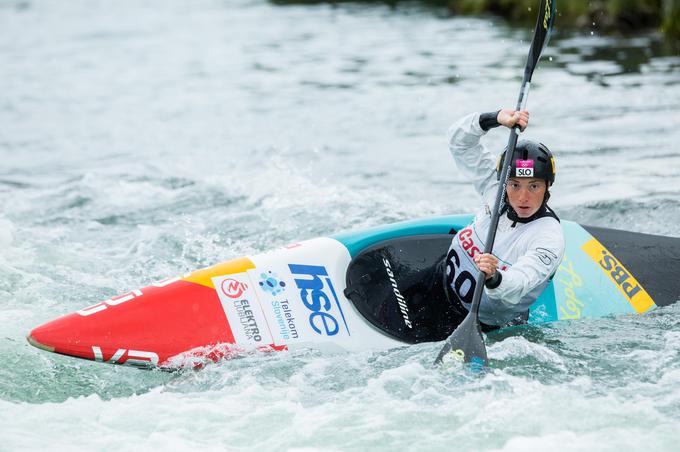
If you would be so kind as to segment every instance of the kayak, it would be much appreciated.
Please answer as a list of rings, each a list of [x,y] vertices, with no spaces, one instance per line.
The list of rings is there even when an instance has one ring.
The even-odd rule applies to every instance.
[[[403,222],[307,240],[261,254],[241,257],[115,296],[38,326],[27,335],[29,343],[43,350],[94,361],[140,367],[180,368],[237,356],[257,350],[272,351],[312,348],[324,352],[383,350],[415,343],[445,340],[457,324],[446,294],[445,258],[453,236],[472,222],[472,215],[449,215]],[[530,308],[526,321],[531,324],[633,313],[642,314],[658,306],[670,305],[680,299],[680,239],[582,225],[569,221],[562,221],[566,243],[566,254],[547,288]]]

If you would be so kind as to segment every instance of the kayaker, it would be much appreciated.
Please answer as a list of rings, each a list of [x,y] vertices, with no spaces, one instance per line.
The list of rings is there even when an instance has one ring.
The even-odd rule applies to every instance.
[[[558,217],[547,204],[550,194],[549,190],[555,179],[555,167],[553,155],[545,145],[529,140],[520,140],[517,144],[506,189],[504,210],[500,218],[492,254],[482,254],[499,183],[501,155],[497,157],[480,144],[480,139],[491,129],[500,125],[510,128],[517,124],[523,132],[528,125],[529,112],[502,109],[493,113],[471,114],[460,119],[449,129],[449,147],[458,167],[472,182],[476,190],[483,198],[483,202],[472,223],[456,234],[448,251],[446,263],[447,286],[450,302],[464,315],[469,310],[475,287],[475,276],[478,268],[485,273],[486,279],[479,310],[479,318],[485,331],[511,324],[524,323],[528,317],[528,310],[544,289],[560,264],[565,248],[564,236]]]

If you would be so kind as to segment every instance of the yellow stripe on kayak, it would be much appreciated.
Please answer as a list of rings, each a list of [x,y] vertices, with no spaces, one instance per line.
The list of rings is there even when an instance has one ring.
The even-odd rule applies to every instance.
[[[639,313],[643,313],[655,305],[654,301],[642,286],[624,266],[598,241],[594,238],[582,245],[582,250],[591,257],[629,302],[634,309]]]
[[[206,268],[195,271],[183,278],[184,281],[196,283],[214,289],[214,286],[211,279],[213,277],[239,273],[243,273],[247,270],[256,268],[255,266],[249,258],[245,257],[241,257]]]

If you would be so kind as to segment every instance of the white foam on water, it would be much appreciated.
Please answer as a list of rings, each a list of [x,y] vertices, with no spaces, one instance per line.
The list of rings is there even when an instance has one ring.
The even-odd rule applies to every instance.
[[[536,436],[512,438],[502,448],[494,449],[494,452],[516,452],[532,450],[550,450],[562,452],[619,451],[650,450],[670,450],[675,447],[674,432],[666,427],[643,429],[634,427],[625,430],[615,429],[605,429],[594,432],[582,432],[565,431]]]
[[[10,246],[14,240],[15,228],[12,222],[6,219],[0,218],[0,249],[5,249]]]
[[[479,378],[459,373],[442,372],[427,365],[435,347],[430,345],[376,355],[364,354],[321,356],[314,353],[287,353],[249,357],[175,375],[170,383],[141,394],[103,400],[96,395],[43,404],[0,402],[0,419],[7,448],[37,449],[48,443],[66,449],[106,450],[114,434],[122,450],[147,449],[167,446],[173,451],[189,447],[238,449],[287,450],[306,448],[325,450],[416,448],[425,445],[432,450],[450,450],[452,444],[461,449],[498,450],[518,450],[524,447],[555,447],[559,450],[581,450],[596,445],[617,446],[652,444],[667,449],[680,420],[667,417],[655,396],[632,397],[627,391],[600,395],[589,377],[581,376],[564,383],[546,384],[496,369]],[[658,383],[677,395],[677,371],[664,376]],[[47,435],[25,435],[38,424]],[[128,369],[144,377],[147,373]]]
[[[490,359],[502,360],[506,360],[514,358],[523,358],[530,357],[534,358],[540,362],[553,365],[561,369],[566,369],[564,361],[559,355],[546,346],[530,341],[523,337],[516,336],[507,338],[490,346],[488,350]]]

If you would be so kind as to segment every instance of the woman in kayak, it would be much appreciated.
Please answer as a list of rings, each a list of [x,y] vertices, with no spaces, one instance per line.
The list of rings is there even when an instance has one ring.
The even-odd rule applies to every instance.
[[[479,269],[485,273],[486,279],[479,310],[479,318],[485,331],[511,324],[524,323],[528,316],[528,309],[546,287],[559,265],[564,253],[565,245],[562,229],[558,218],[546,203],[550,196],[549,189],[555,178],[554,157],[544,144],[522,139],[517,143],[506,188],[505,206],[500,218],[492,254],[482,254],[500,179],[500,165],[503,155],[497,158],[487,149],[480,144],[480,139],[492,128],[502,125],[509,128],[518,125],[522,131],[528,126],[529,112],[504,109],[492,113],[472,114],[462,118],[451,127],[449,133],[449,147],[459,169],[472,180],[476,191],[483,197],[483,204],[470,225],[458,232],[452,241],[446,258],[447,291],[451,302],[462,315],[469,310],[475,288],[475,275]]]

